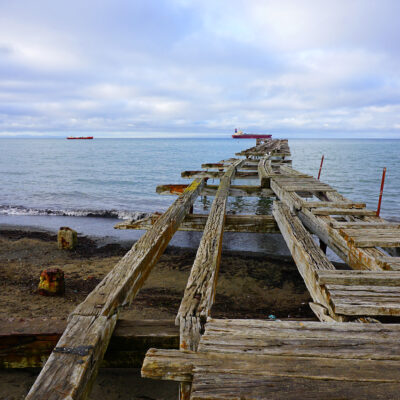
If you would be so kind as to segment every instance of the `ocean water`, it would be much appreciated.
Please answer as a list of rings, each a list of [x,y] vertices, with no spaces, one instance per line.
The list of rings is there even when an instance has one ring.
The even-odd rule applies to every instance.
[[[186,183],[191,181],[179,177],[182,170],[200,170],[202,163],[215,162],[232,157],[236,152],[254,145],[255,140],[236,140],[228,139],[98,139],[83,141],[71,141],[63,139],[0,139],[0,224],[30,225],[53,229],[67,224],[86,234],[137,239],[141,233],[129,231],[115,231],[112,227],[119,219],[140,218],[150,212],[166,210],[175,197],[158,195],[155,191],[157,184]],[[381,215],[391,220],[400,221],[400,170],[399,166],[400,140],[324,140],[292,139],[288,141],[292,152],[293,168],[317,176],[321,157],[325,155],[321,179],[352,200],[366,202],[369,208],[376,209],[378,200],[382,168],[387,167]],[[271,205],[270,200],[252,198],[231,198],[229,204],[230,213],[269,213]],[[262,235],[241,235],[244,248],[251,249],[264,248]],[[177,241],[194,246],[200,236],[196,233],[179,233]],[[207,212],[213,198],[198,198],[194,212]],[[239,180],[235,184],[250,184],[255,182]]]

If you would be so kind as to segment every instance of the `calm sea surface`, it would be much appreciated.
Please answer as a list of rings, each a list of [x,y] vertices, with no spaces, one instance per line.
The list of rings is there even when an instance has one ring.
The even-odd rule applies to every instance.
[[[228,139],[98,139],[83,141],[71,141],[63,139],[0,139],[0,224],[35,225],[54,229],[73,220],[73,226],[85,233],[111,234],[115,219],[138,218],[145,213],[165,210],[175,197],[158,195],[154,190],[158,184],[190,182],[179,177],[182,170],[201,170],[201,163],[215,162],[234,156],[235,152],[254,145],[254,140],[236,140]],[[352,200],[366,202],[369,208],[376,209],[377,205],[382,168],[387,166],[387,172],[381,216],[400,221],[400,170],[399,166],[400,140],[320,140],[290,139],[289,144],[292,152],[293,168],[317,176],[322,153],[325,157],[321,179]],[[230,199],[229,208],[236,213],[249,213],[255,209],[257,213],[267,213],[271,205],[269,201],[250,198]],[[199,198],[195,206],[195,212],[207,212],[212,198]],[[236,184],[252,184],[241,180]]]

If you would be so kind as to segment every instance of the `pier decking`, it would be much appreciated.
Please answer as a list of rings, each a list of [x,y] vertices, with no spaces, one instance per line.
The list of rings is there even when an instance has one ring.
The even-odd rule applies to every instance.
[[[164,185],[157,188],[158,193],[179,195],[165,214],[151,216],[144,220],[119,224],[119,229],[144,229],[148,230],[87,298],[71,315],[64,331],[28,395],[27,399],[79,399],[87,397],[115,328],[120,308],[132,301],[177,230],[202,230],[203,234],[175,322],[180,330],[179,349],[148,350],[141,373],[145,377],[181,381],[181,399],[348,399],[399,399],[400,365],[400,318],[400,258],[394,256],[400,244],[400,225],[386,222],[363,204],[346,198],[329,185],[292,168],[291,155],[287,140],[269,139],[237,154],[237,158],[202,165],[203,171],[182,171],[182,177],[195,179],[190,185]],[[320,322],[292,322],[253,320],[220,320],[211,318],[216,289],[224,231],[269,233],[281,232],[313,300],[310,305]],[[227,215],[227,200],[229,196],[246,196],[269,197],[274,199],[272,215]],[[215,196],[208,216],[193,214],[192,207],[198,195]],[[338,271],[324,254],[328,245],[350,268]],[[230,185],[236,179],[256,179],[257,185]],[[207,179],[220,179],[219,185],[208,185]],[[318,244],[312,234],[319,238]]]

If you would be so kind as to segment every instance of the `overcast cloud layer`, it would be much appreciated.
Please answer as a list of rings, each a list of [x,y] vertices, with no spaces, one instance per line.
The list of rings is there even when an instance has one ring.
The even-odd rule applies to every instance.
[[[0,0],[0,135],[39,135],[90,134],[121,137],[137,136],[229,134],[236,126],[251,132],[271,132],[280,135],[358,137],[400,137],[400,1],[341,0],[331,1],[316,0],[254,1],[125,0],[9,1]]]

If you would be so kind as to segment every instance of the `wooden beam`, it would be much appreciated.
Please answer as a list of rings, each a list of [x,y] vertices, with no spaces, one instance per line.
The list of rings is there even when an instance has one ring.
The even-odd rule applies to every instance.
[[[393,223],[389,223],[382,220],[382,221],[378,222],[360,221],[344,221],[346,222],[338,221],[332,221],[330,222],[330,226],[336,229],[349,228],[353,228],[368,229],[372,228],[379,229],[391,229],[395,228],[400,229],[400,224]]]
[[[270,188],[270,179],[273,172],[270,161],[269,160],[269,156],[264,156],[260,161],[258,165],[258,173],[260,181],[260,186],[266,188]]]
[[[199,170],[201,171],[184,171],[181,173],[181,177],[190,179],[197,178],[203,178],[222,179],[224,175],[224,171],[203,171]],[[258,172],[256,171],[238,171],[235,175],[235,179],[258,179]]]
[[[357,209],[349,208],[351,209],[337,208],[319,208],[311,210],[313,211],[311,212],[316,215],[340,215],[361,216],[372,216],[376,215],[376,211],[372,210],[362,209]]]
[[[379,260],[380,257],[385,256],[384,252],[375,248],[357,248],[343,237],[337,229],[330,227],[333,220],[331,216],[317,216],[309,210],[303,209],[298,212],[299,218],[308,229],[322,240],[341,258],[350,266],[355,269],[373,270],[378,271],[382,270],[382,266]]]
[[[303,226],[297,216],[291,214],[288,206],[283,203],[275,201],[273,207],[273,214],[293,258],[301,275],[314,302],[323,305],[328,311],[330,316],[338,321],[342,321],[343,317],[336,315],[330,304],[328,296],[325,290],[317,283],[316,271],[321,270],[335,270],[335,268],[325,255],[313,240],[311,236]]]
[[[229,163],[223,162],[225,163],[206,163],[201,165],[201,168],[206,169],[216,169],[220,170],[229,168],[230,163],[228,162]],[[254,165],[250,163],[244,163],[241,167],[242,170],[257,170],[257,165]]]
[[[305,202],[303,203],[303,207],[310,208],[322,208],[322,207],[334,209],[358,209],[365,208],[366,204],[365,203],[345,202],[340,202],[318,201],[311,201],[309,202]]]
[[[366,271],[344,270],[336,270],[334,271],[318,271],[318,281],[320,285],[330,285],[363,286],[385,286],[396,287],[400,286],[400,271]]]
[[[0,368],[33,368],[42,367],[56,345],[67,325],[67,321],[53,318],[13,319],[0,321]],[[115,368],[136,368],[141,367],[146,351],[151,347],[170,349],[179,348],[179,330],[175,325],[173,320],[139,320],[123,319],[118,321],[102,363],[100,367]]]
[[[204,233],[200,242],[196,256],[176,319],[176,323],[180,325],[180,329],[181,341],[180,345],[181,349],[185,349],[196,350],[200,337],[202,326],[209,315],[214,299],[221,254],[226,210],[226,206],[230,183],[235,176],[236,169],[245,161],[240,160],[233,163],[225,173],[221,180],[220,185],[215,197],[204,229]]]
[[[200,192],[205,182],[202,178],[194,181],[153,226],[134,244],[132,248],[118,263],[70,316],[67,327],[28,394],[27,400],[42,398],[61,399],[67,398],[74,399],[85,399],[88,395],[107,347],[116,323],[119,309],[122,305],[129,304],[137,293],[183,220]]]
[[[227,215],[226,217],[224,231],[229,232],[263,233],[280,233],[279,229],[272,215]],[[188,214],[185,219],[181,224],[178,230],[183,231],[203,231],[207,221],[208,215],[206,214]],[[129,229],[146,230],[151,228],[155,222],[160,216],[159,214],[152,214],[152,215],[141,220],[122,222],[117,224],[114,228],[119,229]]]
[[[400,382],[397,371],[398,361],[388,360],[374,360],[359,358],[349,358],[293,356],[281,355],[278,351],[276,355],[258,354],[247,354],[243,352],[228,353],[196,352],[187,351],[150,349],[147,354],[142,369],[142,376],[147,378],[169,380],[181,382],[191,382],[200,370],[207,368],[212,376],[225,371],[234,380],[235,375],[240,374],[258,377],[259,382],[269,376],[281,376],[313,379],[317,385],[319,380],[335,380],[337,385],[344,381],[358,382],[362,381],[387,382]],[[356,346],[358,340],[348,341],[352,346]],[[259,340],[257,345],[262,346],[263,341]],[[234,392],[229,398],[235,399]],[[229,337],[225,340],[229,344]],[[330,350],[334,353],[334,346]],[[242,339],[244,346],[246,341]],[[266,399],[270,397],[262,397]]]
[[[272,190],[263,188],[259,186],[251,185],[231,185],[229,192],[229,197],[276,197]],[[157,185],[156,192],[163,195],[178,195],[182,193],[188,185],[182,184],[169,184],[165,185]],[[215,196],[218,189],[218,185],[205,185],[200,194],[204,196]]]

